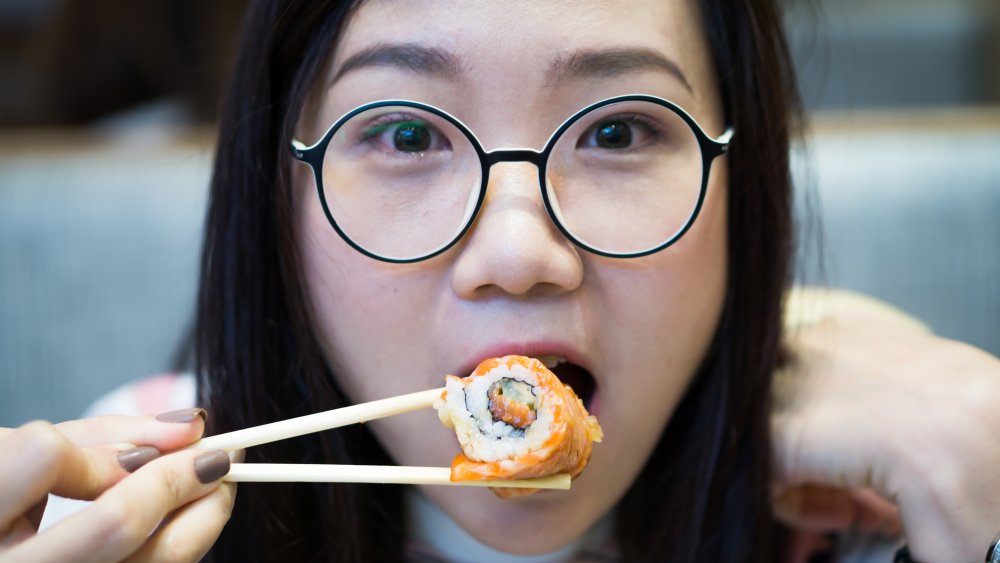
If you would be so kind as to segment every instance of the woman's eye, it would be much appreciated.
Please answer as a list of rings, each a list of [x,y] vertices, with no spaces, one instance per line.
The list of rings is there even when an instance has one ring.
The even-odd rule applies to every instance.
[[[657,143],[660,139],[660,130],[654,125],[646,122],[640,118],[617,117],[601,121],[590,127],[578,141],[578,148],[593,148],[614,151],[643,148],[648,145]]]
[[[408,124],[397,127],[393,136],[394,149],[405,152],[422,152],[428,150],[431,144],[431,135],[426,126],[418,124]]]
[[[594,133],[596,146],[601,148],[616,149],[626,148],[630,146],[632,141],[632,132],[630,126],[626,123],[619,121],[613,121],[600,124]]]
[[[435,150],[447,150],[450,146],[445,136],[432,126],[424,121],[410,119],[376,123],[370,126],[363,133],[363,143],[376,145],[382,150],[404,153],[422,153]]]

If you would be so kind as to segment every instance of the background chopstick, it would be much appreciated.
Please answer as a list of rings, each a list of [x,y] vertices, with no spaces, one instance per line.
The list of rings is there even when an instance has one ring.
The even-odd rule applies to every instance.
[[[298,464],[238,463],[232,464],[229,474],[222,479],[227,481],[240,482],[330,482],[466,486],[553,489],[569,490],[570,486],[570,475],[565,473],[543,477],[515,480],[469,481],[450,482],[450,467],[440,467]]]
[[[345,407],[208,437],[193,444],[190,448],[235,450],[347,425],[358,423],[430,407],[435,399],[445,390],[440,388]]]

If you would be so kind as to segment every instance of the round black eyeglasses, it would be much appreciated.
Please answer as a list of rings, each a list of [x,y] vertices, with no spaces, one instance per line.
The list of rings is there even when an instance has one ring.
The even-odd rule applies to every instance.
[[[652,254],[673,244],[690,228],[703,205],[712,161],[727,152],[734,130],[729,127],[719,138],[711,138],[685,110],[666,99],[639,94],[614,97],[589,105],[566,120],[550,137],[540,152],[529,149],[504,149],[488,152],[464,123],[438,108],[414,101],[384,100],[363,105],[340,117],[312,147],[293,139],[292,155],[312,168],[321,205],[332,227],[351,247],[374,259],[401,264],[425,260],[448,250],[470,229],[484,202],[492,164],[507,162],[529,162],[536,165],[544,208],[561,233],[582,249],[605,257],[632,258]]]

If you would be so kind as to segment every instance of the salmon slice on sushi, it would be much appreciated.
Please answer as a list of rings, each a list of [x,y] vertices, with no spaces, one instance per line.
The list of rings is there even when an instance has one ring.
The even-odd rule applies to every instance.
[[[565,473],[576,479],[589,460],[594,442],[600,442],[603,434],[596,418],[588,413],[583,403],[570,387],[564,384],[539,360],[522,356],[505,356],[484,361],[467,377],[447,376],[445,390],[434,405],[442,422],[454,430],[463,451],[452,461],[451,476],[452,481],[519,479]],[[494,493],[503,497],[533,493],[532,489],[494,489]]]

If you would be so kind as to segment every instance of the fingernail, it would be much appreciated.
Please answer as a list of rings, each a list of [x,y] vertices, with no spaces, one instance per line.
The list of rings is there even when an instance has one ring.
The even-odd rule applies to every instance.
[[[150,461],[160,456],[160,451],[154,447],[145,446],[141,447],[135,447],[118,453],[117,458],[120,465],[126,472],[131,473],[135,471]]]
[[[227,474],[230,469],[230,459],[228,454],[222,450],[215,450],[198,455],[194,460],[194,470],[199,481],[204,484],[210,483],[219,479]]]
[[[207,410],[200,408],[190,408],[163,413],[154,417],[161,422],[182,423],[189,423],[195,421],[199,416],[203,421],[207,421]]]

